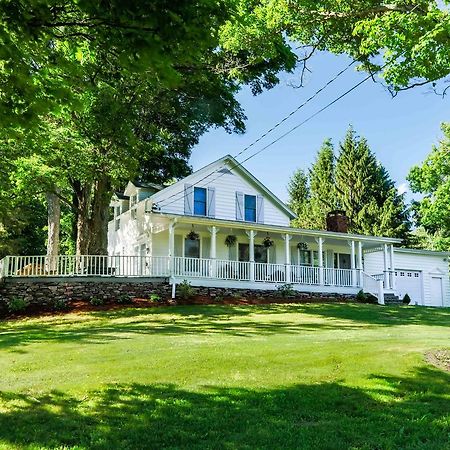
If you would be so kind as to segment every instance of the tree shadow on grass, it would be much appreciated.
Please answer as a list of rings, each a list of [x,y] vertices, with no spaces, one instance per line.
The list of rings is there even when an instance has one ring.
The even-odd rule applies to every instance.
[[[449,395],[450,375],[434,369],[423,368],[407,377],[389,377],[373,376],[371,382],[374,387],[365,389],[349,387],[336,383],[294,386],[269,390],[205,387],[199,392],[191,392],[172,385],[156,385],[134,384],[107,386],[101,391],[86,393],[82,400],[58,391],[35,397],[25,394],[1,393],[0,400],[5,412],[0,415],[0,444],[22,448],[147,449],[163,448],[238,449],[266,448],[271,449],[291,448],[308,449],[386,449],[390,448],[440,450],[448,448],[450,427]]]
[[[362,328],[407,325],[420,325],[450,327],[450,311],[419,308],[384,308],[373,305],[341,304],[326,304],[292,305],[224,306],[218,305],[145,309],[125,309],[117,311],[98,312],[65,319],[61,316],[54,320],[3,323],[0,327],[0,349],[18,352],[23,352],[26,345],[33,343],[50,342],[69,343],[106,344],[115,340],[130,339],[137,335],[166,335],[170,336],[185,335],[213,334],[241,337],[268,336],[278,334],[298,334],[319,331],[342,331]],[[283,314],[288,316],[277,319],[277,315]]]
[[[157,315],[161,313],[166,313],[176,316],[183,316],[195,320],[202,319],[209,320],[229,318],[244,317],[254,314],[284,314],[303,313],[309,315],[316,315],[328,319],[335,319],[367,325],[397,326],[402,325],[424,325],[450,327],[450,308],[442,308],[398,306],[382,306],[369,304],[349,303],[301,303],[281,304],[255,305],[194,305],[138,310],[132,308],[102,312],[95,312],[91,315],[114,318],[136,317],[142,315]],[[352,323],[339,325],[339,327],[352,326]]]
[[[336,304],[298,305],[297,311],[308,314],[315,315],[328,319],[332,319],[343,320],[366,325],[387,326],[385,327],[405,325],[420,325],[446,327],[450,327],[450,308],[437,308],[414,306],[385,306],[352,303],[348,304]]]

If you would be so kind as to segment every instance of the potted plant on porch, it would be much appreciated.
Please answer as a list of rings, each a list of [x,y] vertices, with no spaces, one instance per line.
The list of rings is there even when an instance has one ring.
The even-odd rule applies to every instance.
[[[262,243],[265,248],[269,248],[273,246],[274,245],[274,241],[271,239],[269,235],[267,235],[263,240],[263,242]]]

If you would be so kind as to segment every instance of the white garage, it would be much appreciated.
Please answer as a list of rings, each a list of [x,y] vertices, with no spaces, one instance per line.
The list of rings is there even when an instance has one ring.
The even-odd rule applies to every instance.
[[[413,303],[419,305],[439,307],[450,306],[449,258],[450,253],[446,252],[438,252],[422,250],[395,248],[394,253],[394,257],[395,293],[402,299],[406,293],[409,295]],[[384,261],[383,249],[364,253],[364,264],[365,272],[371,275],[380,275],[375,270],[379,272],[379,267],[383,267]],[[389,266],[388,270],[392,270]]]

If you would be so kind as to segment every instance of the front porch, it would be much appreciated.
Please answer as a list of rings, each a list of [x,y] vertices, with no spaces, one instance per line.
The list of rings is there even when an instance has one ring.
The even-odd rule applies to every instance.
[[[130,248],[119,248],[112,243],[109,256],[84,256],[62,255],[53,257],[39,256],[10,256],[0,261],[0,277],[111,277],[168,278],[173,285],[186,280],[197,286],[260,289],[274,289],[281,284],[290,284],[297,291],[354,294],[361,290],[376,296],[381,303],[385,293],[395,292],[394,259],[393,244],[397,239],[382,238],[313,230],[304,230],[280,226],[181,216],[174,217],[163,214],[150,214],[147,227],[134,237]],[[372,268],[370,273],[364,270],[364,253],[384,248],[384,266]],[[120,231],[126,234],[128,230],[124,228]]]

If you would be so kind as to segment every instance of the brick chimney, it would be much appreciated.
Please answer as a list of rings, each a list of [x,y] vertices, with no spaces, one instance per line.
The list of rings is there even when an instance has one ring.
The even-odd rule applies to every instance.
[[[328,213],[326,218],[327,230],[328,231],[344,233],[348,233],[348,226],[349,220],[347,216],[345,211],[341,210],[335,210]]]

